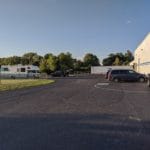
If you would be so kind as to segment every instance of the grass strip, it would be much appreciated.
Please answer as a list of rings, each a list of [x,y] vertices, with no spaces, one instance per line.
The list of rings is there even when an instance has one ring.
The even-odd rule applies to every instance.
[[[3,79],[5,80],[1,80],[0,87],[0,91],[12,90],[19,89],[23,88],[32,87],[38,86],[45,85],[49,84],[54,83],[54,80],[42,79],[14,79],[16,80],[12,79],[5,79],[7,80]]]

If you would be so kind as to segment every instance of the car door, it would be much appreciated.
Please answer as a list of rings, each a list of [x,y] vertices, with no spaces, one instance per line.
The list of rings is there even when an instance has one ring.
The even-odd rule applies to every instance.
[[[120,76],[121,80],[126,81],[128,81],[128,74],[127,70],[120,70]]]
[[[129,81],[136,81],[137,80],[137,76],[136,72],[132,70],[128,70],[128,73]]]

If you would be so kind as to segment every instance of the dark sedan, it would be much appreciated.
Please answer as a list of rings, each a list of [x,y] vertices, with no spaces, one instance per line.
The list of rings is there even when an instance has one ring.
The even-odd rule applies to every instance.
[[[112,70],[109,72],[108,79],[108,80],[117,82],[122,81],[137,81],[142,82],[146,81],[146,76],[143,74],[138,73],[133,70],[123,69],[114,69],[116,70]]]
[[[68,76],[68,73],[63,71],[59,71],[61,70],[57,71],[56,71],[52,73],[51,74],[52,77],[64,77]]]

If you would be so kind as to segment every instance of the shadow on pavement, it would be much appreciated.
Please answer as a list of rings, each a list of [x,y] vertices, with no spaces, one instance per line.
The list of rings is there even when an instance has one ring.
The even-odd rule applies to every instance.
[[[104,81],[105,79],[104,75],[98,74],[93,75],[95,74],[89,74],[87,75],[77,75],[65,77],[50,77],[50,79],[89,79],[102,78]]]
[[[22,115],[18,116],[17,115],[5,117],[0,117],[0,150],[150,150],[150,123],[128,119],[129,118],[125,116],[111,115],[107,114],[97,115],[95,114],[91,115],[57,114],[50,114],[44,115],[36,115],[26,116]]]

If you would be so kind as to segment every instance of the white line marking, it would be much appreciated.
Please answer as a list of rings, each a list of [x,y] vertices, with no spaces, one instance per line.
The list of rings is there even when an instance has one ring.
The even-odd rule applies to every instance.
[[[97,83],[98,86],[105,86],[109,85],[109,83]]]
[[[139,118],[140,117],[129,116],[129,119],[141,122],[143,120]]]
[[[128,90],[122,89],[118,89],[112,88],[104,87],[101,85],[97,84],[93,86],[96,88],[98,88],[104,90],[118,92],[122,92],[134,94],[148,94],[146,93],[150,94],[150,91],[137,91],[139,90],[135,91]],[[109,84],[108,82],[107,87]]]

